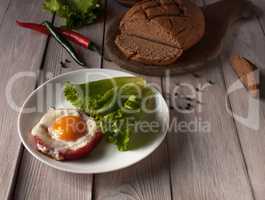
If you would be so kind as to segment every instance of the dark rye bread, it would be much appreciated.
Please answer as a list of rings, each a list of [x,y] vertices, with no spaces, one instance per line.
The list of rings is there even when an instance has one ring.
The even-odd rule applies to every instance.
[[[176,59],[167,59],[172,63],[176,61],[183,51],[188,49],[200,41],[204,34],[205,30],[205,22],[203,14],[200,8],[188,0],[142,0],[134,5],[125,15],[120,22],[120,29],[121,35],[126,34],[128,39],[132,39],[137,37],[148,40],[150,45],[151,42],[163,44],[169,48],[163,47],[163,49],[169,49],[165,52],[171,52],[172,47],[176,49],[175,51],[177,56]],[[139,49],[143,50],[144,46],[139,47],[136,51],[139,55],[133,59],[146,64],[166,65],[171,63],[160,61],[162,62],[157,62],[158,55],[156,55],[156,61],[152,61],[152,57],[148,58],[148,62],[144,59],[145,55],[140,53]],[[119,37],[118,35],[115,41],[119,49],[128,57],[130,56],[121,45],[126,43],[119,42]],[[145,46],[148,50],[150,47]]]
[[[193,3],[188,0],[144,0],[139,2],[128,11],[125,15],[120,24],[120,28],[121,32],[125,32],[134,35],[150,39],[155,41],[162,42],[166,44],[186,50],[193,46],[203,37],[205,30],[205,21],[203,13],[201,9]]]
[[[115,43],[115,39],[120,33],[119,26],[121,19],[124,15],[114,17],[107,26],[106,32],[104,54],[104,58],[110,60],[118,65],[122,68],[137,73],[152,76],[164,76],[165,74],[171,76],[176,75],[180,75],[188,73],[193,73],[196,71],[208,66],[214,66],[205,64],[217,58],[220,54],[224,46],[225,36],[232,30],[231,26],[240,19],[246,20],[257,16],[257,8],[247,0],[234,0],[232,1],[222,0],[215,3],[207,5],[204,10],[204,14],[206,21],[206,31],[204,36],[199,43],[184,53],[176,62],[166,66],[152,65],[148,65],[132,60],[127,59]]]
[[[122,34],[117,36],[115,42],[120,49],[129,59],[137,61],[140,61],[146,64],[150,64],[165,65],[173,63],[179,58],[182,53],[182,50],[169,46],[138,37],[132,36],[126,34]]]

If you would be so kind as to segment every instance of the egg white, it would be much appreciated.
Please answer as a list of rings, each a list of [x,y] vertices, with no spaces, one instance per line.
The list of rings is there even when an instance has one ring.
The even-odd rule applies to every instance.
[[[94,120],[83,113],[82,113],[75,109],[56,109],[50,108],[48,111],[41,119],[33,128],[31,132],[32,136],[36,136],[40,139],[47,145],[53,149],[53,150],[58,151],[66,149],[75,150],[81,148],[91,141],[97,130],[97,126],[95,120]],[[58,119],[65,116],[79,116],[85,121],[87,128],[85,135],[81,137],[74,141],[65,141],[58,138],[58,135],[49,128]]]

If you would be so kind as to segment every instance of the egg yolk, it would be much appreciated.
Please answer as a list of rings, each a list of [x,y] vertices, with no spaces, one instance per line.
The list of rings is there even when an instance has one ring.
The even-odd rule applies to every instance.
[[[52,125],[51,130],[57,134],[58,138],[62,140],[69,141],[74,141],[81,137],[81,136],[85,135],[86,129],[87,129],[85,121],[80,117],[78,116],[65,116],[56,120]]]

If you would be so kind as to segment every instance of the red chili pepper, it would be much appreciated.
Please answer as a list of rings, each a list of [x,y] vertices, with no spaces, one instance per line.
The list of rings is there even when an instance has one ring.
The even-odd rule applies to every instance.
[[[58,31],[64,36],[71,41],[84,47],[85,48],[95,51],[99,51],[98,50],[93,42],[88,38],[84,36],[77,32],[63,28],[57,28]],[[16,22],[19,26],[36,31],[44,34],[48,35],[50,34],[46,27],[44,25],[40,24],[23,22],[17,20]]]

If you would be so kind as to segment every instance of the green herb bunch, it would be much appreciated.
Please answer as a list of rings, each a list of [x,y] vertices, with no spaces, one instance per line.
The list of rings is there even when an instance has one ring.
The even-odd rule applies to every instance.
[[[43,4],[44,9],[54,13],[54,12],[61,17],[65,19],[65,26],[69,27],[70,28],[76,28],[93,23],[96,19],[102,12],[102,10],[101,5],[99,0],[45,0]]]

